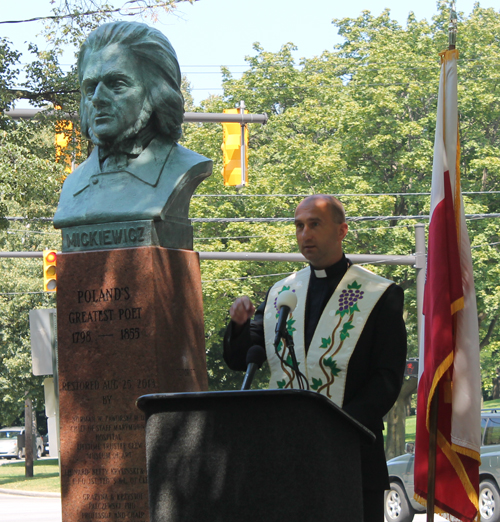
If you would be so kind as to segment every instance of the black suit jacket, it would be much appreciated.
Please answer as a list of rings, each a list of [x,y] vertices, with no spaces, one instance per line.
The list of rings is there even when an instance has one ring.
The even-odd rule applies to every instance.
[[[383,490],[389,488],[388,476],[383,439],[383,419],[398,397],[403,381],[407,349],[406,330],[403,318],[404,293],[400,287],[393,283],[384,293],[370,314],[349,362],[342,408],[350,415],[371,430],[376,436],[376,442],[372,444],[363,444],[361,448],[363,489],[372,490]],[[224,359],[231,369],[244,371],[246,367],[246,352],[254,343],[264,346],[263,315],[265,302],[258,307],[254,320],[248,322],[237,336],[232,334],[233,324],[228,325],[224,339]]]

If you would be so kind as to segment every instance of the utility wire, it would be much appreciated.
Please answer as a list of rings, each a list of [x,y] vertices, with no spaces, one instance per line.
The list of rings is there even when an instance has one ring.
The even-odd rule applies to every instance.
[[[295,221],[293,217],[279,217],[275,218],[265,217],[263,218],[190,218],[191,223],[246,223],[257,222],[255,223],[291,222]],[[401,215],[397,216],[346,216],[346,221],[356,222],[369,221],[416,220],[428,220],[430,215]],[[500,217],[500,213],[490,213],[488,214],[466,214],[465,218],[469,220],[475,220]],[[40,221],[51,222],[53,218],[47,218],[43,217],[39,218],[15,217],[4,217],[9,221]]]
[[[0,24],[12,24],[25,23],[46,20],[58,20],[70,18],[77,18],[83,16],[88,16],[98,14],[103,14],[120,12],[126,5],[136,3],[132,0],[125,2],[122,7],[113,9],[104,9],[79,13],[73,13],[65,15],[55,15],[31,18],[29,19],[5,21],[0,21]],[[129,10],[138,10],[142,12],[146,10],[162,7],[168,7],[172,5],[171,3],[163,3],[161,4],[157,4],[153,6],[138,6],[125,8]],[[120,13],[124,16],[132,16],[136,13]]]
[[[24,292],[0,292],[0,296],[13,295],[18,295],[37,294],[46,294],[46,292],[42,291],[30,292],[32,291],[26,291]]]
[[[290,274],[294,272],[285,272],[287,273],[282,273],[268,274],[252,276],[244,276],[236,278],[212,279],[214,280],[203,280],[200,282],[205,283],[217,282],[226,281],[235,281],[251,279],[270,277],[285,276]]]
[[[5,232],[8,234],[33,234],[52,235],[60,235],[59,231],[55,230],[46,232],[40,231],[26,230],[21,229],[17,230],[6,230]]]
[[[286,234],[281,233],[277,234],[250,235],[244,236],[224,236],[202,237],[194,237],[193,239],[197,241],[212,240],[222,240],[226,239],[229,240],[242,239],[265,238],[273,238],[278,237],[295,236],[295,233],[288,233]],[[394,225],[396,226],[374,227],[354,229],[350,228],[349,231],[350,234],[358,232],[359,233],[363,233],[371,231],[375,231],[386,230],[394,231],[396,229],[401,228],[407,229],[409,225]]]
[[[278,218],[191,218],[191,222],[196,223],[247,223],[254,222],[258,223],[263,222],[293,222],[295,218],[289,217],[280,217]],[[401,215],[399,216],[346,216],[346,221],[349,222],[374,221],[423,220],[428,220],[430,215],[409,215],[407,216]],[[500,218],[500,213],[493,213],[489,214],[468,214],[464,217],[469,220],[476,220],[490,218]]]
[[[329,195],[340,198],[341,197],[369,197],[392,196],[430,196],[431,192],[407,192],[403,193],[397,192],[390,192],[388,193],[364,193],[332,194]],[[315,194],[194,194],[192,198],[201,197],[279,197],[300,197],[302,198],[310,196]],[[500,194],[500,191],[471,191],[467,192],[462,192],[462,195],[477,195]]]
[[[350,86],[353,89],[357,89],[363,87],[390,87],[394,86],[399,87],[404,86],[428,84],[428,80],[412,80],[407,82],[385,83],[358,83],[353,80],[346,84],[331,85],[330,89],[345,89]],[[487,77],[466,78],[461,81],[462,86],[466,82],[471,81],[476,82],[481,81],[498,80],[498,76],[494,77],[489,76]],[[192,87],[190,91],[201,90],[211,90],[224,91],[226,87]],[[287,87],[287,90],[295,90],[302,91],[305,89],[301,86],[297,86],[295,87]],[[283,91],[286,89],[280,88],[281,89],[276,88],[275,91]],[[325,84],[320,87],[325,91]],[[316,88],[316,86],[310,86],[311,90]],[[436,84],[439,82],[436,79]]]
[[[471,245],[471,249],[476,249],[486,247],[495,246],[500,245],[500,242],[495,242],[493,243],[486,243],[478,245],[472,246]]]

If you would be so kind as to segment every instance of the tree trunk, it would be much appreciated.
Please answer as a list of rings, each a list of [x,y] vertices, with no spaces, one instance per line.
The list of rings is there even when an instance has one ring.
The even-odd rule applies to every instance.
[[[492,399],[496,399],[500,398],[500,368],[497,368],[496,371],[497,375],[492,380],[493,387],[492,390]]]
[[[389,412],[387,416],[386,458],[388,460],[401,454],[405,453],[405,430],[406,408],[407,402],[409,398],[417,389],[417,378],[413,377],[405,378],[399,397],[393,407]]]

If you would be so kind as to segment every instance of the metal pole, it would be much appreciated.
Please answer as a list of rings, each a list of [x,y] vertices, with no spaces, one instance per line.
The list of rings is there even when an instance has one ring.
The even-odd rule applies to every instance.
[[[457,28],[457,15],[456,11],[455,0],[450,1],[450,17],[448,29],[449,45],[449,50],[452,50],[456,48]]]
[[[425,232],[425,224],[421,223],[415,225],[415,244],[416,248],[415,257],[417,299],[417,332],[418,346],[420,346],[422,339],[421,339],[423,319],[423,302],[426,274],[426,255]]]
[[[198,252],[201,260],[222,260],[245,261],[270,261],[293,262],[308,262],[301,253],[243,252]],[[389,255],[355,254],[346,254],[353,263],[358,264],[365,263],[376,264],[399,265],[408,265],[412,266],[416,265],[416,255]],[[43,252],[0,252],[0,258],[43,258]]]
[[[60,422],[59,399],[58,363],[58,354],[57,331],[57,312],[50,312],[51,345],[52,363],[54,389],[55,393],[56,407],[56,422],[57,442],[57,446],[59,469],[61,475],[60,443]]]
[[[33,477],[33,436],[34,438],[33,430],[32,407],[32,402],[28,395],[28,392],[25,392],[26,397],[25,402],[25,477]],[[18,452],[20,449],[18,446]]]
[[[439,410],[439,384],[435,391],[431,401],[429,419],[429,443],[428,466],[428,483],[426,517],[427,522],[434,522],[435,494],[436,470],[437,438],[437,425]]]
[[[0,258],[43,258],[43,252],[0,252]]]
[[[184,122],[193,122],[206,123],[210,122],[227,123],[237,123],[244,124],[253,123],[266,124],[268,120],[268,116],[266,113],[260,114],[238,113],[240,114],[212,113],[206,113],[186,112],[184,115]]]
[[[214,123],[241,123],[239,124],[253,123],[266,124],[268,120],[268,116],[266,113],[262,114],[238,114],[210,113],[184,112],[183,122]],[[12,109],[4,113],[14,120],[25,119],[30,119],[35,117],[39,113],[44,112],[43,109]],[[65,112],[62,118],[69,120],[78,120],[78,113],[70,114]],[[53,111],[45,111],[48,114],[53,114]]]
[[[241,184],[235,188],[243,188],[246,183],[246,171],[245,173],[246,165],[246,157],[245,136],[246,126],[243,122],[240,124],[241,128],[240,151],[241,180]],[[239,102],[241,103],[239,109],[241,115],[245,115],[245,104],[243,100]]]

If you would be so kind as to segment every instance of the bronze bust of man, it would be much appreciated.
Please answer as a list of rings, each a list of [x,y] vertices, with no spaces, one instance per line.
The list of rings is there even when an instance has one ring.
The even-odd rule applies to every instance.
[[[189,226],[188,214],[190,198],[200,182],[212,173],[212,161],[179,145],[184,109],[184,101],[180,90],[181,74],[175,51],[166,37],[160,32],[144,24],[132,22],[117,22],[103,25],[91,33],[81,48],[78,60],[78,75],[81,92],[81,105],[80,112],[83,135],[92,140],[95,145],[90,157],[65,179],[53,226],[64,229],[84,225],[151,220],[182,227]]]

